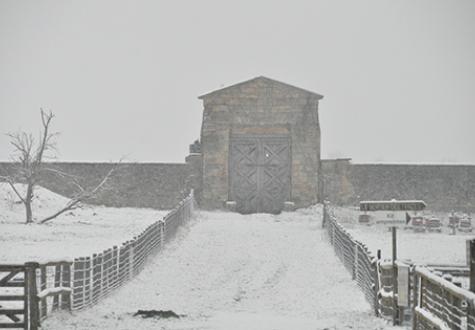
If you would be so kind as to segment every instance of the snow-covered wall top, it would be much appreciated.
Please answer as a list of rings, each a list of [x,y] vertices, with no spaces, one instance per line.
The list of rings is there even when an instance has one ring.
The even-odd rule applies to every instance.
[[[413,199],[424,200],[427,204],[427,208],[433,210],[456,210],[470,212],[475,212],[475,165],[420,165],[398,164],[352,164],[348,158],[339,160],[322,160],[324,198],[340,205],[357,205],[360,200],[368,200]]]

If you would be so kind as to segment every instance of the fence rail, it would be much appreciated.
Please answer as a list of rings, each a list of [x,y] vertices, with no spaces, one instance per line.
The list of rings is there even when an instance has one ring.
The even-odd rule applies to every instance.
[[[120,246],[115,246],[90,256],[75,258],[73,262],[65,261],[51,262],[42,264],[34,263],[28,263],[24,265],[0,265],[0,328],[20,328],[32,330],[37,330],[41,320],[45,318],[52,312],[59,309],[77,310],[94,305],[136,276],[144,267],[148,259],[159,251],[161,247],[175,236],[180,226],[184,225],[193,216],[195,205],[195,200],[192,192],[169,213],[161,220],[156,221],[131,240],[125,242]]]
[[[398,322],[411,321],[413,330],[475,330],[475,294],[470,291],[463,285],[469,274],[469,268],[465,265],[447,265],[441,264],[415,265],[409,262],[395,261],[396,272],[394,271],[392,262],[376,260],[362,243],[354,239],[337,221],[325,205],[323,222],[336,254],[361,288],[370,304],[373,297],[376,314],[388,319],[392,318],[394,314],[399,314]],[[407,306],[400,306],[394,305],[402,298],[398,294],[403,288],[399,287],[394,288],[394,284],[400,285],[392,276],[405,277],[408,273],[405,290],[407,290]],[[406,272],[401,272],[402,265],[406,268]],[[398,307],[397,313],[393,308]]]
[[[430,271],[425,267],[417,266],[415,272],[415,278],[417,298],[413,314],[413,328],[418,330],[435,329],[475,330],[475,294],[467,290],[463,289]]]
[[[29,329],[36,330],[38,326],[38,314],[36,294],[35,270],[39,264],[33,263],[27,263],[23,265],[0,265],[0,328],[19,329]]]

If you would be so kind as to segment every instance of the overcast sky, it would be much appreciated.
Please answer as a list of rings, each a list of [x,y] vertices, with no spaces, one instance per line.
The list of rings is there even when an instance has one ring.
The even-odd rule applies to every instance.
[[[382,0],[314,1],[116,1],[10,1],[0,0],[0,151],[0,159],[8,159],[11,149],[4,133],[21,130],[38,132],[40,123],[39,108],[51,109],[56,115],[52,129],[61,132],[58,142],[59,160],[110,161],[124,156],[130,161],[183,162],[189,146],[200,135],[202,104],[197,98],[201,94],[262,75],[298,86],[325,95],[320,104],[323,158],[350,157],[356,162],[464,163],[475,164],[475,0],[386,1]]]

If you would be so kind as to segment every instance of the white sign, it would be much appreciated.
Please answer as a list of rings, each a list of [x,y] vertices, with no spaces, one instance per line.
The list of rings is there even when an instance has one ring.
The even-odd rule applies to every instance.
[[[398,269],[398,276],[397,280],[398,290],[398,306],[405,306],[405,307],[409,306],[409,266],[400,264],[399,263],[397,267]]]

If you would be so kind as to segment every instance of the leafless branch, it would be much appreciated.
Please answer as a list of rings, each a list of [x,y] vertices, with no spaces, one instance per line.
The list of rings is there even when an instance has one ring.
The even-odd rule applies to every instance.
[[[116,170],[119,164],[115,164],[95,187],[91,189],[85,189],[76,182],[75,182],[81,191],[77,196],[72,199],[61,209],[52,215],[47,217],[40,221],[41,224],[45,223],[55,218],[65,212],[74,208],[78,204],[90,198],[95,196],[105,185]]]
[[[15,193],[19,199],[20,199],[22,203],[25,203],[25,199],[23,197],[19,192],[14,185],[14,183],[11,177],[5,176],[0,176],[0,179],[2,179],[6,181]]]
[[[42,162],[44,153],[49,150],[54,148],[54,144],[53,139],[57,134],[49,132],[51,120],[55,117],[51,111],[47,113],[41,108],[41,118],[43,127],[42,132],[37,150],[35,156],[34,162],[35,166],[39,166]]]

